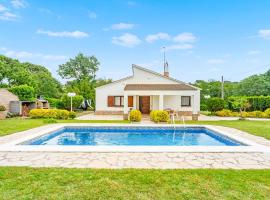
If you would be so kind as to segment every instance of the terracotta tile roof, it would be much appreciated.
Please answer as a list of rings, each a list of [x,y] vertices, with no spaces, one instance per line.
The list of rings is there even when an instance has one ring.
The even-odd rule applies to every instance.
[[[125,90],[197,90],[197,89],[189,85],[183,84],[127,84],[124,89]]]

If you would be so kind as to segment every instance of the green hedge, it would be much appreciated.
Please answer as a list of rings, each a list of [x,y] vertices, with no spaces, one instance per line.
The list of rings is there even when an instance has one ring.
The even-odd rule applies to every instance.
[[[49,103],[50,104],[50,108],[52,108],[63,109],[64,107],[64,105],[62,101],[60,100],[62,99],[50,98],[46,98],[46,99]]]
[[[246,110],[249,111],[264,111],[269,108],[270,108],[270,96],[252,96],[248,97],[243,97],[246,98],[251,106]],[[232,105],[235,100],[241,97],[235,96],[233,97],[229,97],[228,100],[228,107],[230,110],[234,110]]]
[[[223,99],[215,97],[211,98],[206,101],[206,104],[208,111],[213,112],[219,111],[225,108],[225,101]]]

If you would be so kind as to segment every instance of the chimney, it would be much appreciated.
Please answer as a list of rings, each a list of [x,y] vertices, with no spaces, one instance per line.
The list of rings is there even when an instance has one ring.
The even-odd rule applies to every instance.
[[[164,76],[169,77],[169,71],[168,67],[168,63],[167,60],[164,64]]]

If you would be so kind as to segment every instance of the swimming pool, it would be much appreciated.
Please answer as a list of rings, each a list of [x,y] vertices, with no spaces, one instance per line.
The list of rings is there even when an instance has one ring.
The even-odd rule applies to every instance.
[[[245,146],[245,144],[230,138],[226,136],[204,127],[185,127],[187,128],[179,127],[174,128],[172,127],[129,127],[101,126],[97,127],[93,126],[87,127],[65,127],[47,134],[35,138],[22,143],[24,145],[60,145],[69,146],[73,145],[86,146]]]

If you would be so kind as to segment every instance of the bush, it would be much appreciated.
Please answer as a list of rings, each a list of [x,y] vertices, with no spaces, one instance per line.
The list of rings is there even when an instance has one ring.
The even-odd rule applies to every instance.
[[[84,99],[84,97],[80,95],[75,95],[77,96],[72,97],[72,102],[73,102],[72,104],[74,109],[78,109],[82,103]],[[65,109],[70,110],[71,108],[71,98],[66,95],[68,94],[66,94],[62,96],[61,100]]]
[[[18,113],[14,113],[8,112],[6,116],[6,118],[11,118],[18,117],[20,115]]]
[[[201,104],[200,106],[200,110],[203,111],[207,111],[207,105],[205,104]]]
[[[129,120],[132,122],[140,122],[142,117],[142,115],[140,111],[138,110],[132,110],[129,115]]]
[[[18,96],[19,99],[23,101],[23,100],[27,101],[31,101],[34,100],[36,95],[35,92],[34,88],[30,86],[26,85],[21,85],[17,86],[14,86],[9,89],[9,91]]]
[[[232,116],[233,113],[231,113],[233,112],[227,109],[222,109],[224,110],[217,111],[214,113],[218,116],[223,117],[227,117]]]
[[[62,103],[61,99],[51,98],[46,98],[46,99],[49,103],[51,108],[63,109],[64,108],[63,101]]]
[[[267,110],[265,109],[270,108],[270,96],[252,96],[248,97],[242,96],[233,96],[228,98],[228,105],[230,110],[233,110],[233,102],[240,98],[245,98],[249,102],[250,106],[247,110],[248,111],[258,111],[256,110],[262,111]]]
[[[76,113],[74,111],[70,111],[69,114],[69,118],[72,119],[76,118]]]
[[[65,110],[55,109],[32,109],[29,113],[30,117],[33,118],[44,118],[61,119],[68,119],[69,115],[69,111]]]
[[[2,111],[6,111],[6,107],[2,105],[0,105],[0,113]]]
[[[270,108],[269,108],[264,111],[265,115],[265,117],[270,118]]]
[[[160,122],[168,122],[169,120],[169,113],[167,111],[159,110],[155,110],[151,111],[150,115],[150,119],[155,122],[157,123]]]
[[[220,98],[214,97],[215,98],[211,98],[206,101],[207,109],[212,112],[220,111],[220,110],[224,109],[225,105],[225,101],[224,100]]]

